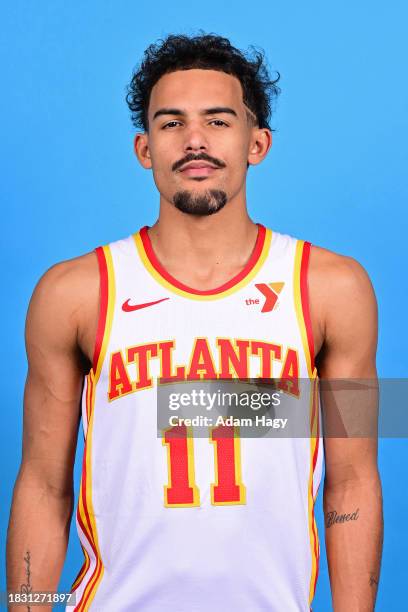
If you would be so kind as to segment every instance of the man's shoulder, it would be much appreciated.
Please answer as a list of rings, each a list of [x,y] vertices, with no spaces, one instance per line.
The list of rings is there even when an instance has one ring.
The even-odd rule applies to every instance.
[[[359,261],[353,257],[341,254],[313,244],[310,251],[309,274],[309,283],[323,285],[326,289],[329,287],[333,290],[343,291],[348,290],[366,289],[371,283],[367,271]]]
[[[84,292],[89,294],[92,289],[99,290],[100,272],[98,261],[97,251],[103,249],[117,249],[121,250],[134,248],[134,237],[137,233],[132,233],[124,237],[121,237],[105,243],[100,243],[100,247],[81,255],[55,263],[43,273],[36,286],[36,290],[45,290],[53,294],[68,294],[74,297],[80,295]]]
[[[310,243],[309,269],[308,273],[309,283],[317,284],[330,285],[333,287],[345,288],[352,285],[365,285],[369,280],[368,273],[360,262],[356,259],[350,256],[338,253],[332,250],[316,245],[312,242],[294,235],[280,232],[275,230],[271,230],[272,235],[280,247],[284,248],[285,244],[291,243],[295,245],[301,243]]]
[[[39,280],[36,288],[42,290],[47,290],[57,295],[59,292],[66,293],[76,293],[80,292],[90,283],[97,281],[99,277],[97,256],[95,250],[73,258],[61,261],[56,263],[46,270]]]
[[[338,334],[345,338],[349,335],[354,336],[365,331],[367,335],[373,334],[376,328],[377,306],[374,290],[369,276],[366,270],[355,258],[337,253],[318,246],[312,246],[310,254],[308,280],[309,294],[313,316],[326,342]]]
[[[79,329],[89,318],[90,312],[94,317],[94,312],[97,312],[99,295],[99,272],[96,252],[92,251],[82,255],[56,263],[46,270],[35,286],[29,305],[27,322],[33,321],[36,328],[45,324],[63,327],[67,329]]]

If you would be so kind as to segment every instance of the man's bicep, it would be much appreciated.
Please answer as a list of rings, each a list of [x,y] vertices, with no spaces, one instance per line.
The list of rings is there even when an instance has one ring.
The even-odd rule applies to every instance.
[[[324,347],[318,361],[321,389],[323,416],[325,426],[326,486],[353,486],[377,476],[377,440],[376,436],[378,399],[376,375],[377,319],[377,305],[373,287],[365,270],[355,260],[348,258],[341,258],[333,271],[332,286],[326,307]]]
[[[75,293],[72,289],[72,265],[67,261],[50,269],[40,280],[32,296],[26,321],[26,346],[28,361],[28,370],[24,396],[23,458],[20,474],[34,486],[45,487],[57,496],[70,494],[72,487],[72,470],[74,461],[80,413],[80,400],[84,374],[81,362],[81,356],[76,342],[77,332]]]

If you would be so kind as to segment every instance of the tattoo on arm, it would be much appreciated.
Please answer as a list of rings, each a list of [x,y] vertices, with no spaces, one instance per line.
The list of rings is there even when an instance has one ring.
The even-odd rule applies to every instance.
[[[353,513],[343,514],[339,514],[335,511],[328,512],[326,515],[326,529],[332,526],[335,524],[348,522],[352,520],[358,520],[359,507]]]
[[[32,588],[30,580],[30,574],[31,576],[30,567],[30,553],[31,552],[27,551],[24,560],[26,564],[26,572],[27,580],[26,584],[22,584],[20,588],[22,594],[23,593],[29,594],[32,592]],[[31,612],[31,607],[27,605],[27,612]]]

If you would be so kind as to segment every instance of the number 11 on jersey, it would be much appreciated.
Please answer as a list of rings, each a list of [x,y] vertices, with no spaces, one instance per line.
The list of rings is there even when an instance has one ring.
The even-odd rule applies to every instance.
[[[163,445],[167,447],[168,484],[164,486],[164,506],[169,507],[192,507],[201,505],[199,491],[195,481],[194,458],[194,442],[191,429],[184,425],[178,425],[165,430],[163,438]],[[221,425],[210,429],[209,441],[214,447],[214,481],[211,485],[211,505],[225,505],[246,504],[246,488],[241,479],[241,459],[239,429],[235,426]]]

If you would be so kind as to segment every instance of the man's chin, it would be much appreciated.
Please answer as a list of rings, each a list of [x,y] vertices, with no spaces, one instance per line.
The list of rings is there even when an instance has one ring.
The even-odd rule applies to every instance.
[[[227,202],[227,195],[225,191],[214,189],[209,189],[199,193],[193,191],[185,190],[176,192],[173,197],[173,203],[177,209],[184,213],[199,216],[206,216],[214,214],[223,208]]]

